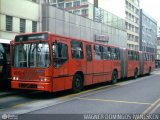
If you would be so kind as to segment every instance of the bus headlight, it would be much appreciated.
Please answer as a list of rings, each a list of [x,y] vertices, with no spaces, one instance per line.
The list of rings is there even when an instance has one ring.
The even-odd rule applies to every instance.
[[[41,77],[39,78],[41,82],[49,82],[50,81],[50,77]]]
[[[13,78],[11,79],[15,80],[19,80],[19,77],[17,76],[13,76]]]
[[[15,80],[17,78],[15,76],[11,79]]]
[[[16,80],[19,80],[19,77],[16,77]]]

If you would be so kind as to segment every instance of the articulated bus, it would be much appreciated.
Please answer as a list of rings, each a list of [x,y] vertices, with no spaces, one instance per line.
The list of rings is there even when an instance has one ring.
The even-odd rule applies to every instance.
[[[141,52],[109,45],[105,45],[100,43],[87,41],[58,35],[47,32],[41,33],[36,33],[16,35],[14,42],[11,45],[12,48],[11,53],[13,58],[11,67],[12,79],[11,86],[12,88],[21,89],[36,90],[52,92],[60,91],[64,90],[71,89],[75,92],[78,92],[82,90],[84,86],[90,85],[103,82],[109,81],[114,84],[118,79],[132,77],[136,78],[140,75],[146,74],[150,74],[154,69],[154,54]]]
[[[11,80],[10,77],[11,79],[10,74],[10,40],[0,39],[0,88],[2,87],[9,86]]]

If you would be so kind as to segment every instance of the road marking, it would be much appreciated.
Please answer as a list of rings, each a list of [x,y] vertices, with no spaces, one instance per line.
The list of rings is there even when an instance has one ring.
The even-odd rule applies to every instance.
[[[160,103],[155,107],[154,107],[150,113],[151,114],[152,114],[160,107]]]
[[[48,104],[47,103],[44,107],[42,104],[42,107],[39,107],[33,110],[25,112],[26,113],[37,110],[52,106],[63,103],[70,101],[74,99],[79,95],[87,96],[92,94],[96,94],[96,93],[108,90],[113,88],[120,87],[120,85],[116,86],[118,85],[106,85],[108,86],[104,86],[93,89],[88,90],[80,92],[81,93],[77,93],[73,94],[60,97],[48,100],[42,101],[43,102],[44,102],[44,105],[47,101],[49,102],[51,101],[52,103]],[[29,105],[34,104],[41,102],[40,100],[36,100],[38,101],[32,101],[24,103],[17,104],[10,107],[11,108],[19,108],[24,107]],[[0,109],[0,111],[3,111],[8,109],[8,108],[6,109]],[[53,99],[55,102],[53,103]],[[23,111],[22,114],[24,114]],[[14,96],[16,97],[15,94]],[[109,89],[106,89],[107,88]]]
[[[133,104],[138,104],[151,105],[151,103],[135,102],[125,101],[113,100],[101,99],[97,99],[83,98],[77,97],[77,99],[84,100],[94,101],[105,102],[109,102],[120,103]]]
[[[84,95],[84,96],[88,96],[88,94],[87,93],[94,92],[94,93],[89,94],[89,95],[96,94],[96,93],[102,92],[109,89],[105,89],[105,88],[110,88],[111,90],[112,88],[116,88],[121,86],[124,86],[129,84],[132,84],[133,83],[142,81],[146,79],[146,77],[140,78],[136,80],[133,80],[133,81],[124,81],[124,82],[121,82],[113,85],[102,86],[102,87],[99,87],[94,89],[90,89],[90,90],[83,91],[79,93],[76,93],[71,95],[64,96],[60,98],[64,98],[65,99],[66,98],[74,97],[79,95],[87,94],[87,95]],[[147,78],[151,78],[155,76],[147,76]],[[101,91],[100,91],[101,90]]]
[[[146,114],[151,112],[151,110],[152,112],[155,106],[156,108],[156,105],[160,102],[160,98],[158,99],[146,109],[145,110],[142,114]]]
[[[82,92],[69,95],[61,97],[59,98],[64,99],[65,99],[78,96],[78,95],[82,95],[86,96],[94,94],[105,91],[106,90],[108,90],[114,88],[120,87],[122,85],[118,85],[114,84],[116,85],[109,85],[96,88],[88,90],[82,91]]]

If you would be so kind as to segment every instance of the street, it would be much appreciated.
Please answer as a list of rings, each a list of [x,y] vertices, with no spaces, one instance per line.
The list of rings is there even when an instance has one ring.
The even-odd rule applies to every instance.
[[[66,91],[58,93],[47,94],[37,91],[25,91],[11,90],[5,91],[3,90],[0,94],[0,114],[147,114],[160,113],[160,71],[155,71],[149,76],[140,77],[137,79],[131,79],[119,82],[114,85],[106,84],[93,86],[88,88],[81,92],[76,94],[72,94],[71,91]]]

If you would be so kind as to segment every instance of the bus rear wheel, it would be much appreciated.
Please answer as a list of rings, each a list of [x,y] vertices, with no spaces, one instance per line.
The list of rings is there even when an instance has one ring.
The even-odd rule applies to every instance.
[[[83,88],[83,80],[81,76],[82,75],[76,74],[75,74],[73,78],[72,87],[72,92],[75,93],[80,92]]]
[[[117,83],[118,75],[116,71],[114,70],[112,74],[112,77],[111,84],[113,84]]]

